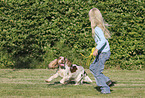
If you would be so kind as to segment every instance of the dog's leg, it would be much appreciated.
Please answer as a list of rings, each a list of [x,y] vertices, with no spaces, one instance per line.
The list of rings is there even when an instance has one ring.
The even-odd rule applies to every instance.
[[[60,75],[57,73],[55,74],[48,79],[44,80],[47,82],[49,82],[58,77]]]
[[[75,80],[76,84],[75,85],[83,84],[83,78],[84,76],[83,71],[81,72],[80,73],[78,76]]]
[[[67,75],[65,75],[60,81],[61,84],[65,84],[66,80],[67,82],[71,76]]]
[[[61,84],[65,84],[65,80],[66,80],[64,76],[60,81]]]
[[[80,77],[80,80],[76,80],[75,83],[76,81],[75,85],[80,85],[78,84],[82,85],[83,83],[83,77]]]
[[[87,76],[85,76],[84,79],[85,82],[92,82],[92,80]]]
[[[80,82],[80,84],[83,84],[83,77]]]
[[[86,82],[92,82],[92,81],[89,77],[85,71],[84,72],[84,77],[85,75],[84,80]]]

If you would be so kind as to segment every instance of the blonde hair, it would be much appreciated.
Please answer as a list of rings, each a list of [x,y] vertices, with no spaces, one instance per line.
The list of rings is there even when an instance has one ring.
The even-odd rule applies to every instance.
[[[111,38],[111,36],[110,32],[106,27],[110,26],[109,25],[109,24],[105,22],[100,11],[96,8],[92,8],[89,12],[89,20],[91,21],[92,35],[94,38],[95,31],[94,30],[96,26],[100,27],[103,31],[105,36],[105,38]]]

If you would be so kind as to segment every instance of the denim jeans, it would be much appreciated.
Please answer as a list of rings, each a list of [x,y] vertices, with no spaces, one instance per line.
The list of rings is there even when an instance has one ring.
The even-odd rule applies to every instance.
[[[108,60],[111,54],[111,52],[109,51],[107,52],[103,52],[97,55],[95,60],[94,61],[90,66],[90,70],[92,74],[93,74],[96,81],[97,86],[99,86],[101,90],[102,93],[110,93],[110,87],[105,83],[110,80],[108,77],[107,77],[102,73],[104,69],[104,65],[106,61],[107,60]]]

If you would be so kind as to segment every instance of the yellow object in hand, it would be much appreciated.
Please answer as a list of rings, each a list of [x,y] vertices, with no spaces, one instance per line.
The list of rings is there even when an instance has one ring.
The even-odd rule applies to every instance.
[[[88,58],[87,61],[86,65],[89,66],[90,65],[90,61],[93,55],[93,53],[95,49],[96,48],[92,48],[90,55],[87,57],[85,56],[81,53],[80,53],[83,57]],[[95,57],[94,58],[95,60]]]

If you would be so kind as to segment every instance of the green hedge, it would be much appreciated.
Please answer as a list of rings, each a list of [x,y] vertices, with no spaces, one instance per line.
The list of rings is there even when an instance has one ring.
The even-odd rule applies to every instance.
[[[68,57],[74,63],[84,66],[85,68],[89,68],[86,64],[87,58],[83,57],[80,53],[84,54],[86,57],[90,55],[91,50],[95,45],[93,38],[91,36],[91,32],[90,23],[88,17],[88,13],[91,8],[96,7],[101,11],[104,18],[112,26],[108,28],[112,33],[112,37],[109,41],[111,49],[112,54],[109,61],[106,62],[106,68],[114,67],[124,69],[140,69],[144,68],[145,63],[144,40],[145,37],[143,28],[145,28],[144,23],[144,16],[145,10],[144,5],[144,1],[136,0],[131,1],[123,0],[102,0],[95,1],[91,0],[79,0],[74,2],[73,0],[65,0],[61,1],[57,0],[11,0],[1,0],[0,3],[0,55],[0,67],[3,68],[46,68],[49,62],[60,56]]]

